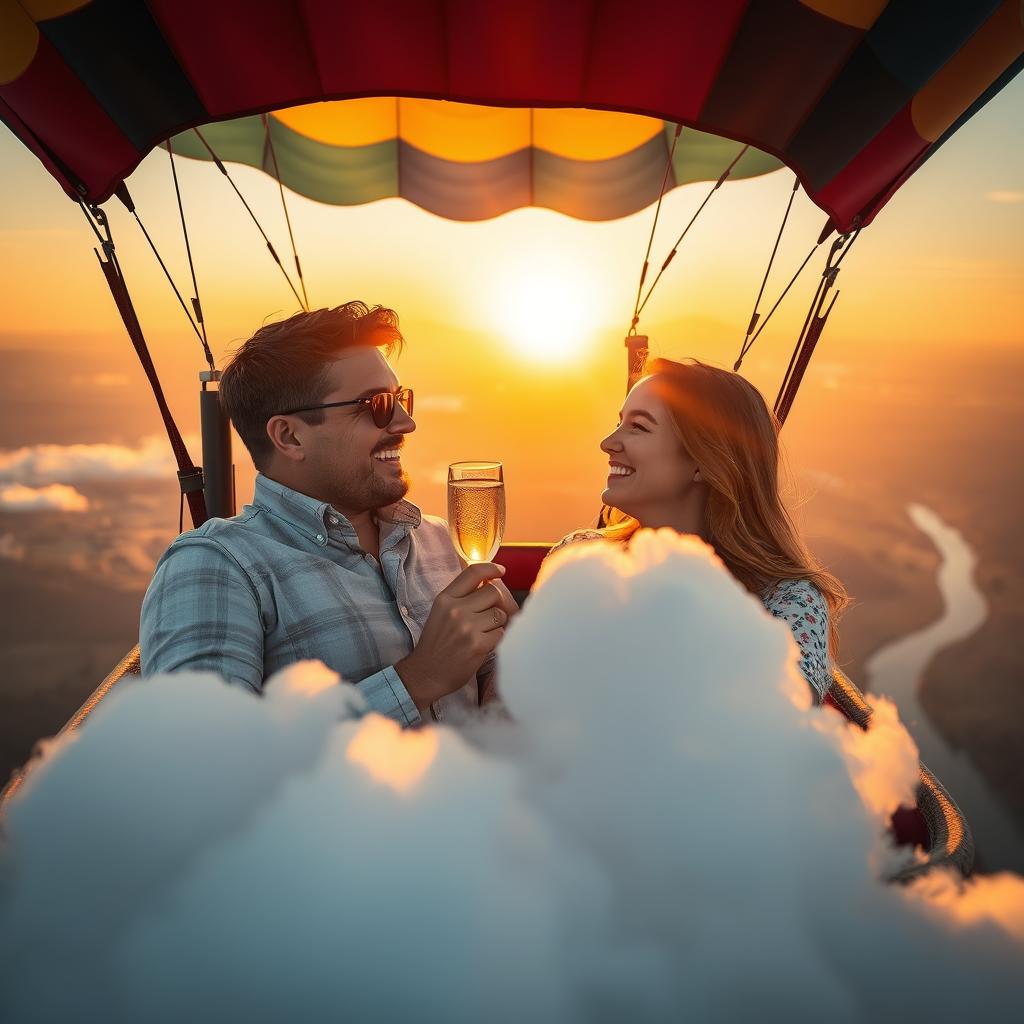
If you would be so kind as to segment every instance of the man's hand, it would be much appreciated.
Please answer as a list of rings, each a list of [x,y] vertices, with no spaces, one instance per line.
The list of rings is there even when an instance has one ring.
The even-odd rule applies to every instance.
[[[500,581],[504,568],[491,562],[472,564],[462,571],[435,599],[419,641],[410,655],[394,666],[422,715],[433,702],[465,685],[504,636],[504,627],[515,604],[508,590],[498,583],[491,585],[488,581]]]
[[[501,579],[491,579],[488,585],[496,589],[500,596],[500,607],[506,613],[507,621],[519,613],[520,609],[515,599],[504,583]]]

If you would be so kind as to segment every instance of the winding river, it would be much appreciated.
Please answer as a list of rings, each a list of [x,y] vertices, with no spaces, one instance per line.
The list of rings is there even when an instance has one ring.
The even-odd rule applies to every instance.
[[[944,613],[935,622],[880,649],[866,664],[867,688],[873,693],[887,695],[897,704],[900,717],[919,747],[921,760],[938,776],[963,811],[974,834],[981,866],[987,871],[1013,870],[1024,875],[1024,830],[993,792],[965,753],[950,746],[928,718],[918,700],[918,689],[926,667],[943,649],[973,634],[987,617],[987,604],[973,577],[977,558],[961,534],[928,508],[917,504],[907,507],[911,520],[935,545],[941,557],[937,580],[944,602]],[[963,679],[963,686],[972,686],[972,679]]]

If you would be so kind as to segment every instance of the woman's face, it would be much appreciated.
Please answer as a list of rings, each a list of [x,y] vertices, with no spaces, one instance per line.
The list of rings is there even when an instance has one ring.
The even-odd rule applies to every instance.
[[[622,408],[617,428],[602,441],[600,447],[609,457],[609,475],[606,489],[602,492],[602,501],[637,519],[643,525],[660,525],[674,521],[675,511],[700,481],[698,466],[685,450],[667,405],[655,392],[653,376],[639,381],[630,391]]]

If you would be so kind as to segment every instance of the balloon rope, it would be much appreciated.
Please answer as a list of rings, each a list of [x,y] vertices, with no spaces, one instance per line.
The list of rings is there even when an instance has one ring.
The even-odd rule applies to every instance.
[[[669,174],[673,167],[675,149],[683,126],[679,122],[676,126],[674,135],[667,159],[652,226],[642,267],[630,330],[634,331],[638,322],[641,297],[643,287],[649,267],[649,260],[658,221],[667,184]]]
[[[752,345],[766,327],[773,315],[820,245],[820,240],[812,247],[767,315],[741,352],[740,357],[734,366],[734,370],[738,371],[741,362]]]
[[[822,315],[821,311],[828,294],[835,283],[841,264],[859,236],[861,228],[855,220],[856,227],[852,234],[841,235],[833,244],[796,344],[774,405],[774,413],[781,428],[787,418],[811,357],[838,296],[838,290]],[[824,233],[819,243],[824,240]]]
[[[655,288],[677,252],[679,246],[692,226],[711,198],[729,176],[736,165],[750,147],[745,145],[715,183],[676,241],[669,254],[636,311],[634,318],[634,326],[643,310],[646,306]]]
[[[216,166],[225,177],[240,200],[265,241],[268,250],[284,276],[293,294],[303,309],[307,309],[267,235],[249,205],[231,177],[224,165],[205,139],[197,127],[192,129],[210,155]]]
[[[208,338],[200,300],[198,287],[187,227],[179,185],[171,140],[169,138],[166,143],[169,157],[178,208],[193,287],[193,294],[192,303],[199,326],[202,332],[202,341],[206,358],[211,370],[215,370],[215,363],[208,344]]]
[[[133,207],[131,212],[145,237],[176,297],[204,349],[204,353],[211,370],[216,370],[212,354],[204,336],[200,331],[174,280],[147,230]]]
[[[94,250],[116,306],[154,394],[178,468],[179,487],[188,504],[194,527],[199,527],[207,518],[203,485],[202,469],[194,465],[168,405],[121,270],[106,214],[99,206],[86,204],[79,199],[79,206],[101,242],[102,256],[99,250]]]
[[[279,187],[280,196],[297,274],[302,290],[305,309],[308,311],[309,307],[308,296],[301,267],[287,205],[277,158],[269,123],[269,116],[265,114],[262,117],[264,123],[266,144],[273,163],[275,176]]]
[[[739,356],[733,368],[735,372],[739,371],[742,361],[749,350],[752,343],[751,336],[758,322],[760,315],[758,310],[778,249],[796,194],[799,188],[799,177],[795,177],[794,182],[779,230],[762,280]]]

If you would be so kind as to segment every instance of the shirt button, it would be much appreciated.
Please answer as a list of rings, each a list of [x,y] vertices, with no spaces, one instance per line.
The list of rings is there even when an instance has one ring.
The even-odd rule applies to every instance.
[[[409,610],[407,606],[403,605],[399,608],[403,616],[409,616]]]
[[[330,526],[337,526],[339,523],[338,517],[332,515],[328,517],[328,522]]]
[[[324,535],[322,534],[318,534],[317,533],[316,538],[317,541],[322,543],[324,540]]]

